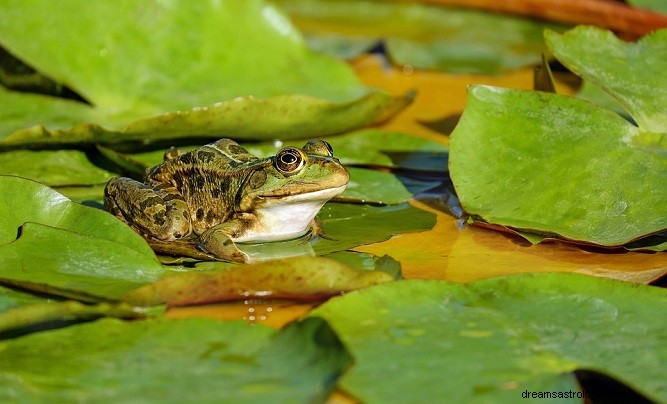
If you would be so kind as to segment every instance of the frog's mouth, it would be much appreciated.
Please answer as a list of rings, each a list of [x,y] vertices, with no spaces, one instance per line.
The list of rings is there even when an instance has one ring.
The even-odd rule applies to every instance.
[[[337,187],[329,188],[311,192],[291,195],[274,195],[261,197],[258,199],[269,200],[275,200],[279,199],[281,203],[287,204],[307,202],[316,202],[320,201],[325,202],[343,192],[346,188],[347,184]]]

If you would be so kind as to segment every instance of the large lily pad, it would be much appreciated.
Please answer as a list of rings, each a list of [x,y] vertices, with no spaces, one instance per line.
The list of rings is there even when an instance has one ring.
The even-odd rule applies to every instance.
[[[614,113],[578,99],[550,94],[476,86],[470,89],[467,107],[452,136],[450,163],[451,176],[462,204],[467,212],[491,223],[545,235],[556,235],[566,239],[606,246],[619,246],[648,235],[667,229],[667,160],[665,152],[667,121],[662,93],[667,86],[667,78],[657,66],[664,62],[657,57],[667,45],[667,30],[657,33],[636,44],[625,44],[595,28],[578,28],[561,37],[553,33],[547,35],[556,55],[586,73],[585,77],[608,91],[623,103],[638,123],[638,128]],[[575,61],[578,57],[585,61],[587,68]],[[637,79],[635,75],[648,74]]]
[[[104,184],[116,175],[91,163],[84,152],[77,150],[14,150],[0,153],[0,175],[13,175],[31,179],[50,186],[67,186]]]
[[[315,49],[347,57],[354,56],[383,40],[390,57],[399,64],[422,68],[435,68],[453,72],[485,73],[490,74],[539,62],[540,56],[545,50],[542,34],[544,23],[513,17],[456,8],[433,5],[405,4],[384,1],[330,0],[277,0],[278,4],[285,8],[297,26],[306,32],[309,45]]]
[[[0,92],[1,118],[0,137],[15,133],[8,141],[13,144],[61,142],[89,142],[157,136],[214,136],[211,132],[220,129],[215,122],[222,115],[229,115],[221,126],[229,128],[231,122],[249,110],[261,110],[273,133],[285,128],[285,115],[295,117],[291,131],[307,130],[323,134],[335,133],[386,118],[404,103],[381,93],[369,93],[359,82],[349,67],[338,61],[309,51],[298,33],[275,7],[261,0],[238,2],[191,2],[127,1],[93,4],[80,0],[70,0],[57,5],[38,1],[22,2],[3,0],[0,21],[0,45],[42,73],[73,89],[91,103],[93,107],[49,97],[16,93],[4,90]],[[244,116],[242,127],[255,126],[250,136],[266,136],[267,128],[254,122],[254,118]],[[290,96],[264,101],[259,99],[300,93],[311,97]],[[81,9],[86,9],[86,18],[71,20]],[[230,99],[253,96],[235,104]],[[305,121],[319,123],[304,126]]]
[[[525,391],[556,393],[553,403],[569,398],[571,402],[580,402],[583,395],[570,372],[581,368],[602,373],[622,382],[649,398],[658,402],[667,400],[667,384],[664,375],[667,370],[667,351],[663,342],[667,336],[667,321],[659,313],[667,308],[667,293],[664,289],[570,274],[533,274],[489,279],[468,284],[455,284],[436,281],[406,281],[378,286],[330,300],[310,314],[326,318],[354,358],[354,366],[341,378],[340,387],[363,402],[432,402],[434,396],[457,402],[518,402]]]
[[[143,284],[158,279],[163,270],[152,251],[143,239],[127,226],[108,213],[75,203],[44,185],[18,177],[0,176],[0,206],[5,213],[0,222],[0,279],[44,292],[61,291],[75,291],[75,297],[88,296],[107,298],[115,298]]]
[[[316,320],[293,325],[279,332],[260,325],[251,326],[245,322],[225,322],[209,319],[161,320],[126,322],[107,319],[56,331],[39,333],[0,343],[0,401],[108,401],[115,402],[139,400],[153,402],[161,401],[252,402],[323,402],[338,376],[351,360],[344,348],[325,323]]]

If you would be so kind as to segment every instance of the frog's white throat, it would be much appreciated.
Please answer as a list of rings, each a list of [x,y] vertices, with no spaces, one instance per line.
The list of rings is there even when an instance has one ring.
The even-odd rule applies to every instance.
[[[339,187],[326,189],[308,193],[278,198],[265,198],[254,211],[258,221],[243,234],[232,240],[241,243],[247,242],[254,243],[287,240],[299,237],[305,234],[309,229],[312,221],[322,207],[328,200],[344,191],[347,185]]]

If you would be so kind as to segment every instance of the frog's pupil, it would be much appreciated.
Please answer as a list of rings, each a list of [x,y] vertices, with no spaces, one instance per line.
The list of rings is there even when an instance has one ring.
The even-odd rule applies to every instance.
[[[291,164],[295,162],[297,160],[296,156],[290,153],[287,153],[283,155],[281,159],[283,163],[287,164]]]

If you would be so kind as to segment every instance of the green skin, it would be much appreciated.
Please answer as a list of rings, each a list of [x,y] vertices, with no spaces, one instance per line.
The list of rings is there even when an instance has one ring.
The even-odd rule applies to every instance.
[[[314,217],[327,200],[343,191],[349,180],[349,173],[334,156],[330,145],[322,140],[310,140],[301,150],[291,147],[282,148],[275,156],[261,159],[251,154],[231,139],[223,139],[186,153],[173,149],[166,151],[164,163],[148,170],[143,183],[124,177],[112,179],[105,188],[105,208],[141,234],[157,252],[173,255],[184,255],[196,258],[214,258],[236,262],[245,262],[248,258],[236,247],[235,242],[258,242],[284,240],[304,235],[315,226]]]

